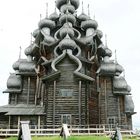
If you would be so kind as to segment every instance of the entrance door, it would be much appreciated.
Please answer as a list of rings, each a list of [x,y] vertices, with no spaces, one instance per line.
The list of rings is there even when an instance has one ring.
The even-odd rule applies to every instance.
[[[71,123],[71,115],[69,114],[63,114],[61,117],[61,121],[62,123],[70,125]]]

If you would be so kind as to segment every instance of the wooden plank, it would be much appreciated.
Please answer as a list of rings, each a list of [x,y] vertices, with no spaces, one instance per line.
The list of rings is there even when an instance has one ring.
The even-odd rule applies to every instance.
[[[55,125],[55,98],[56,94],[55,96],[56,92],[56,81],[54,81],[54,85],[53,98],[53,125]]]
[[[79,125],[81,125],[81,81],[79,81]]]

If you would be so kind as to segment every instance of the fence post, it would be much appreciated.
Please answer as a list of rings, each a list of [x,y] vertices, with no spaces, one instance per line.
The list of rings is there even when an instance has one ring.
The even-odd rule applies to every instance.
[[[103,124],[103,132],[105,135],[105,126]]]

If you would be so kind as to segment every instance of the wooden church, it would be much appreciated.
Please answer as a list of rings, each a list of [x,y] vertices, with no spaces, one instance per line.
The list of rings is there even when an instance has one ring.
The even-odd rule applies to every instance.
[[[106,45],[104,45],[101,39],[103,35],[102,31],[98,30],[98,23],[88,15],[87,15],[82,11],[80,15],[77,15],[76,11],[79,6],[79,0],[56,0],[56,6],[59,10],[59,14],[55,11],[50,15],[39,21],[38,28],[33,33],[34,41],[25,50],[26,59],[19,58],[13,65],[14,73],[11,73],[7,81],[7,88],[3,93],[9,93],[9,100],[8,105],[2,106],[0,108],[0,128],[16,128],[19,126],[19,122],[29,120],[31,125],[35,125],[39,128],[42,126],[50,126],[61,125],[62,123],[66,123],[70,125],[83,125],[100,124],[127,125],[131,130],[132,126],[132,116],[134,113],[134,105],[131,94],[131,88],[127,83],[122,73],[125,69],[115,61],[111,60],[112,52]]]

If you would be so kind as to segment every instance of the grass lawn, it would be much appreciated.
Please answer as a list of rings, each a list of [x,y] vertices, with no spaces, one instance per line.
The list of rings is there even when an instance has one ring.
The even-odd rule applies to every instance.
[[[112,140],[108,137],[104,136],[71,136],[67,139],[70,140]],[[64,139],[58,136],[51,136],[45,137],[47,136],[41,137],[34,137],[36,136],[32,137],[32,140],[62,140]],[[123,138],[123,140],[137,140],[137,138],[130,138],[126,137],[128,138]],[[9,137],[11,138],[7,138],[6,140],[17,140],[17,137]]]
[[[103,136],[98,137],[100,136],[71,136],[67,139],[70,140],[111,140],[107,137]],[[62,140],[64,139],[58,136],[47,136],[49,137],[43,136],[45,137],[32,137],[32,140]],[[11,138],[7,138],[6,140],[17,140],[17,137],[9,137]]]

